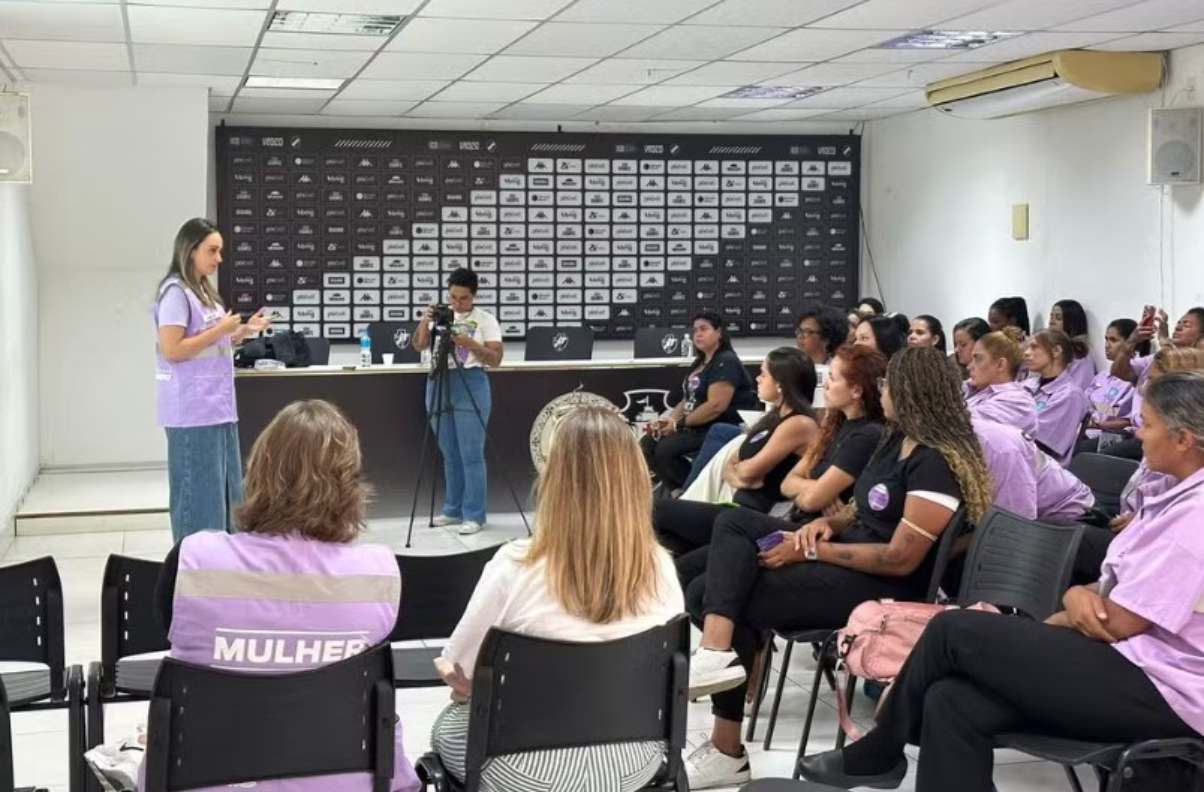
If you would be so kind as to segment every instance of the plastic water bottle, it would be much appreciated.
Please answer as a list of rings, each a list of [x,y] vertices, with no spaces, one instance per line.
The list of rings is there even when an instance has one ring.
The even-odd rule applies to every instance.
[[[360,340],[360,365],[363,367],[370,367],[372,360],[371,340],[368,332],[365,330],[362,334]]]
[[[688,333],[684,333],[682,337],[681,348],[682,357],[689,358],[693,357],[694,352],[691,335]]]

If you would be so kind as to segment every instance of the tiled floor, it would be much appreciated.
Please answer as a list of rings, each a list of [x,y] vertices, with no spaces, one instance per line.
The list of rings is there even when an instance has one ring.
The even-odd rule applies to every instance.
[[[98,600],[104,561],[110,552],[160,560],[171,545],[167,532],[136,531],[132,532],[18,537],[0,561],[4,563],[52,554],[56,559],[64,585],[67,662],[85,664],[98,658],[100,645]],[[35,784],[48,787],[54,792],[67,792],[66,715],[56,712],[16,714],[12,719],[17,786]],[[749,748],[755,778],[788,776],[802,726],[812,669],[809,651],[796,651],[787,675],[788,681],[772,751],[763,751],[759,743]],[[406,522],[399,520],[378,521],[370,527],[370,539],[392,545],[396,551],[429,554],[456,552],[496,543],[524,534],[521,523],[516,515],[494,518],[489,529],[472,537],[460,537],[447,530],[416,526],[414,547],[404,551]],[[1060,768],[1006,752],[997,753],[995,779],[999,792],[1062,792],[1069,788]],[[430,727],[448,699],[444,689],[398,691],[397,702],[404,726],[407,751],[412,758],[428,748]],[[107,707],[107,733],[110,739],[134,733],[146,716],[146,705],[134,703]],[[812,734],[811,749],[819,751],[832,745],[838,727],[832,693],[824,689]],[[707,701],[690,705],[688,738],[691,748],[706,739],[711,720]],[[865,698],[860,695],[853,715],[865,724],[871,713]],[[914,764],[901,789],[912,790],[914,782]]]

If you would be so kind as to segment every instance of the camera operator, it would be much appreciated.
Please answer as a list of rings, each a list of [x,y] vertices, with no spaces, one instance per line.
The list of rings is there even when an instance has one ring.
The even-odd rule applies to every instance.
[[[485,455],[485,428],[491,411],[491,389],[484,367],[500,365],[503,355],[502,335],[498,321],[492,314],[473,306],[478,287],[478,275],[467,268],[458,268],[448,278],[448,306],[429,305],[414,335],[413,345],[433,367],[426,386],[426,406],[429,420],[436,429],[445,472],[445,498],[441,514],[431,521],[438,526],[458,525],[461,536],[481,531],[486,519],[487,487]],[[439,359],[440,345],[449,342],[454,345],[448,352],[457,359],[449,362],[442,386],[442,405],[433,404],[436,388],[435,374]],[[451,407],[440,417],[437,413],[441,406]]]

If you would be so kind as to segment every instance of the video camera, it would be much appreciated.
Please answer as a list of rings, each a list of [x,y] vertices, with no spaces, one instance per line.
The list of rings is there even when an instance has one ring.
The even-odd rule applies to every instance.
[[[446,331],[450,329],[455,319],[453,310],[447,304],[435,304],[432,315],[432,324],[434,329],[440,331]]]

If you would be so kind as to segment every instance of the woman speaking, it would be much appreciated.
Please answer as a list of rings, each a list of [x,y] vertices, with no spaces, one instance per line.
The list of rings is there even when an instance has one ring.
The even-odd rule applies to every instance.
[[[177,233],[172,260],[167,274],[159,284],[154,311],[157,334],[157,377],[158,423],[165,428],[168,446],[169,506],[173,539],[177,542],[197,531],[213,529],[231,532],[231,510],[242,501],[242,472],[234,388],[233,345],[270,327],[270,321],[258,311],[244,323],[238,313],[226,311],[210,279],[222,263],[223,238],[216,227],[205,218],[188,220]]]

